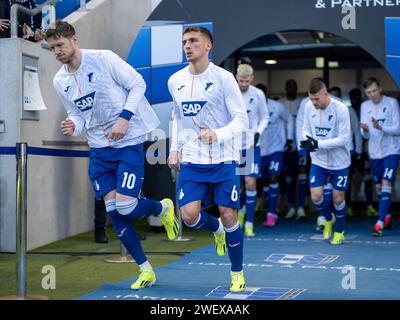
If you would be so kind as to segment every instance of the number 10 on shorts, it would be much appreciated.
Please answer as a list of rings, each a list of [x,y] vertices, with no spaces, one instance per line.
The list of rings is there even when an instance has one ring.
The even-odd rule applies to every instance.
[[[124,176],[122,184],[122,188],[133,189],[135,185],[136,179],[136,178],[135,174],[126,172],[124,172]]]

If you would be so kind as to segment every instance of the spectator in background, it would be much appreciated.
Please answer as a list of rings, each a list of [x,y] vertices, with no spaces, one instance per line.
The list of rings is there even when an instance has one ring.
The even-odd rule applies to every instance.
[[[6,38],[10,37],[10,10],[13,0],[0,0],[0,38]]]
[[[42,40],[41,21],[42,23],[42,14],[40,13],[34,16],[27,15],[26,13],[19,11],[18,16],[18,36],[33,42]],[[20,4],[26,8],[31,10],[35,9],[38,5],[32,0],[15,0],[14,3]]]

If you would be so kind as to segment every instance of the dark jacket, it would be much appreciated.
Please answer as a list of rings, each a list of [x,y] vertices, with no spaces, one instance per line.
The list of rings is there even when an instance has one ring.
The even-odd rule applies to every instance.
[[[21,37],[23,36],[23,26],[25,22],[35,33],[36,28],[37,29],[41,29],[42,18],[42,14],[40,12],[39,14],[35,16],[31,16],[19,11],[18,14],[18,36]],[[19,1],[14,1],[14,3],[18,3],[23,6],[29,9],[33,9],[37,7],[38,5],[33,1],[35,0],[28,0],[22,3],[19,3]],[[33,36],[32,38],[28,38],[28,40],[33,41],[35,41]]]
[[[0,0],[0,18],[3,19],[10,19],[10,9],[13,1],[11,0]],[[3,31],[0,30],[0,38],[5,38],[10,37],[10,29]]]

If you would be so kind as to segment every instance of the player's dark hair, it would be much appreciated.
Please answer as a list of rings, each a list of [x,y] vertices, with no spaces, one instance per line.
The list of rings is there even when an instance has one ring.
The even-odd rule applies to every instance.
[[[45,39],[46,41],[51,38],[59,39],[60,38],[70,38],[74,35],[76,34],[75,30],[73,26],[67,22],[59,20],[57,20],[53,26],[49,26],[51,27],[46,31],[45,35]]]
[[[189,26],[183,31],[183,35],[190,32],[199,32],[203,35],[210,40],[211,44],[213,44],[213,37],[211,33],[207,28],[199,26]]]

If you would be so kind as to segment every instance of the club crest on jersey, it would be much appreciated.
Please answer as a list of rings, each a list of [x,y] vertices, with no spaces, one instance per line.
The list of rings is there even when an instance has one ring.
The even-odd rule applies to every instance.
[[[323,137],[328,136],[326,135],[330,132],[331,128],[315,127],[315,133],[317,137]]]
[[[250,98],[249,103],[250,105],[254,100],[254,98]]]
[[[91,72],[87,74],[88,80],[89,82],[93,82],[95,80],[94,75],[94,74],[95,73]]]
[[[75,104],[80,111],[84,112],[89,110],[92,109],[94,103],[95,97],[95,93],[97,92],[93,91],[95,92],[90,93],[87,95],[82,97],[75,100],[74,101]]]
[[[192,117],[197,115],[201,110],[206,103],[208,101],[192,101],[184,102],[183,100],[182,104],[182,108],[184,116],[187,116]]]
[[[329,115],[328,117],[328,121],[330,121],[333,117],[333,115]]]
[[[207,84],[206,82],[205,91],[209,92],[212,92],[213,90],[213,84],[215,83],[211,82],[208,82]]]

